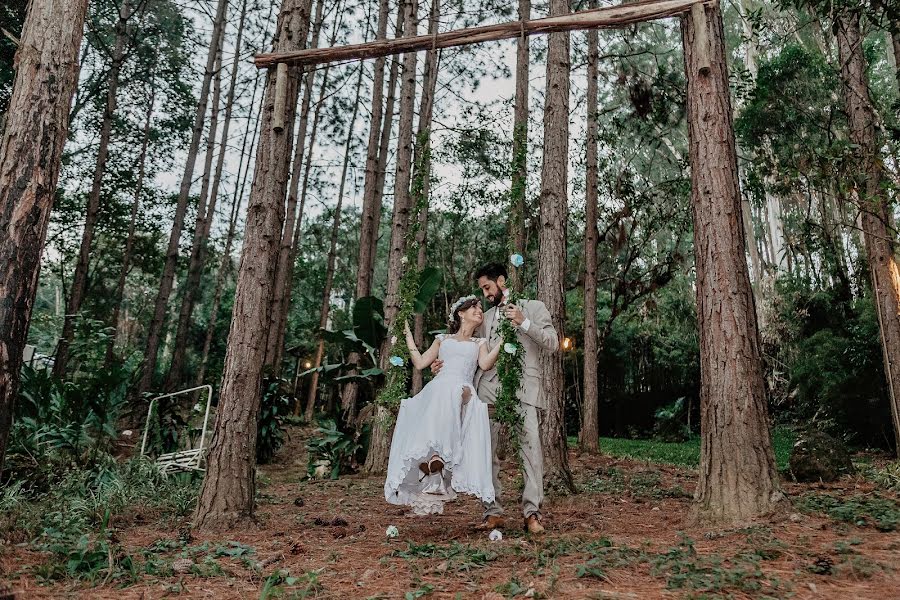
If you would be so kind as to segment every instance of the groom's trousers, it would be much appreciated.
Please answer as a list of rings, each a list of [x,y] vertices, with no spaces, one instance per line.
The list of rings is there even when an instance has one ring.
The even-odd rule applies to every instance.
[[[525,518],[535,514],[540,515],[540,508],[543,501],[543,457],[539,434],[540,420],[539,408],[525,404],[520,404],[523,420],[523,430],[520,437],[521,447],[521,461],[523,469],[524,487],[522,497],[522,511]],[[500,462],[497,455],[497,451],[500,426],[492,417],[491,425],[492,460],[493,468],[493,484],[495,492],[495,501],[488,503],[483,503],[484,517],[502,515],[504,511],[500,503],[501,485],[499,480]]]

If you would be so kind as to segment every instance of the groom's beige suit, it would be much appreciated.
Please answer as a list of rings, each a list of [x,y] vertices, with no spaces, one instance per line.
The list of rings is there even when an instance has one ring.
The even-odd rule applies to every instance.
[[[524,481],[522,501],[522,511],[526,518],[535,514],[540,515],[540,509],[543,498],[543,457],[539,432],[540,420],[538,411],[547,408],[543,390],[540,358],[543,353],[559,351],[558,335],[552,324],[552,318],[544,303],[536,300],[520,300],[516,303],[526,319],[519,328],[517,334],[523,348],[523,376],[518,396],[523,417],[523,431],[520,439]],[[497,455],[499,424],[492,420],[491,429],[493,460],[493,483],[497,500],[491,503],[484,503],[485,517],[503,514],[503,509],[499,502],[501,487],[498,477],[500,465]],[[499,390],[499,381],[496,369],[476,372],[475,383],[479,398],[489,404],[493,404]],[[496,306],[486,311],[483,323],[476,335],[488,339],[489,349],[502,342],[499,331],[500,321],[503,317]]]

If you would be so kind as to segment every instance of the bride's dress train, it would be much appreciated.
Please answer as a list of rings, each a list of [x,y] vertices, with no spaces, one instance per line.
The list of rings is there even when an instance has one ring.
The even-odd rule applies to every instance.
[[[386,501],[393,504],[410,506],[415,514],[442,514],[445,503],[456,498],[457,493],[471,494],[486,502],[494,501],[490,428],[487,405],[478,398],[472,382],[478,364],[479,346],[484,340],[461,341],[449,336],[441,336],[439,356],[445,363],[439,374],[425,386],[419,394],[401,402],[390,450],[389,464],[384,488]],[[426,476],[418,467],[436,455],[444,462],[443,472]],[[464,387],[471,392],[470,398],[463,402]]]

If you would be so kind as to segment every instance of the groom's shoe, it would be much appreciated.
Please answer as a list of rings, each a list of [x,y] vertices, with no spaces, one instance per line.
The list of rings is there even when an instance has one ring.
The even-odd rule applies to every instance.
[[[545,529],[541,523],[538,514],[533,514],[525,518],[524,523],[524,528],[526,532],[533,534],[541,534],[545,532]]]
[[[475,529],[481,531],[491,531],[495,529],[502,529],[505,523],[503,517],[498,515],[491,515],[484,518],[484,520],[479,524],[475,526]]]

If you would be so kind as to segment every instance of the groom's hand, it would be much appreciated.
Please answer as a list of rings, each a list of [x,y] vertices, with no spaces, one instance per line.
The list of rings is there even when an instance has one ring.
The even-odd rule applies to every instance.
[[[435,359],[432,363],[430,367],[433,375],[438,375],[442,369],[444,364],[444,361],[440,359]]]
[[[511,304],[506,307],[504,312],[505,316],[511,320],[516,327],[520,327],[525,320],[525,317],[521,310],[515,305]]]

